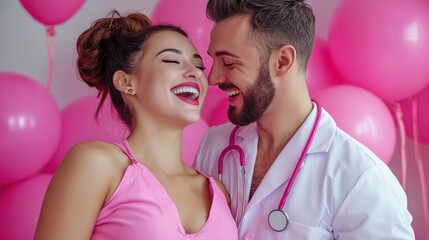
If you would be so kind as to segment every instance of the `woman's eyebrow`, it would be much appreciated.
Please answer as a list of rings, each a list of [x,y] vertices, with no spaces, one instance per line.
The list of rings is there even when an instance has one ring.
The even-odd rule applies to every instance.
[[[156,54],[156,56],[157,56],[164,52],[172,52],[178,54],[182,54],[183,52],[177,49],[172,48],[169,48],[165,49]]]
[[[183,54],[183,52],[177,49],[172,48],[169,48],[165,49],[156,54],[156,56],[157,56],[164,52],[172,52],[178,54]],[[202,59],[202,58],[199,54],[195,53],[194,55],[193,53],[193,58],[195,58]]]

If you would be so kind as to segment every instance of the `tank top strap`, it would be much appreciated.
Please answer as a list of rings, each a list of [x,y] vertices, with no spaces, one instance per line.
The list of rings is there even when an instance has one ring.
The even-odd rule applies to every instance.
[[[199,170],[194,168],[198,173],[206,178],[209,182],[212,187],[213,191],[214,192],[210,194],[216,193],[218,194],[222,194],[222,196],[224,196],[222,191],[220,189],[214,177],[211,176],[206,174]]]
[[[227,203],[225,196],[225,195],[214,178],[210,176],[207,176],[208,182],[209,180],[211,186],[211,191],[210,193],[213,200],[213,195],[217,195],[215,196],[220,197],[216,199],[223,199],[220,201],[225,202],[226,205]]]
[[[138,162],[138,161],[134,155],[134,154],[127,140],[127,139],[122,140],[124,141],[118,142],[113,142],[113,144],[114,144],[120,148],[128,157],[132,162],[133,164],[137,164]]]
[[[201,175],[207,178],[208,179],[210,179],[210,176],[199,170],[200,169],[192,168],[199,173]]]

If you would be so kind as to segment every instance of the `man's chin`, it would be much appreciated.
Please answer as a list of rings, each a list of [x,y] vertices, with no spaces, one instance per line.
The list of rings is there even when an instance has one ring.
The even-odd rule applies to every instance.
[[[228,114],[228,118],[232,124],[233,123],[235,125],[241,126],[245,126],[253,122],[255,121],[250,121],[247,119],[245,119],[241,116],[234,115],[232,116]]]
[[[228,109],[228,113],[227,113],[229,121],[235,125],[239,125],[239,114],[241,113],[237,113],[237,111],[236,107],[230,105]]]

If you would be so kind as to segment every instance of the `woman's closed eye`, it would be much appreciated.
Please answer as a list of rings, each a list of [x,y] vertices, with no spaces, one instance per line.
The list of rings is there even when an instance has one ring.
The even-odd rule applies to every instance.
[[[201,70],[202,71],[203,71],[207,68],[204,66],[194,66],[197,68]]]
[[[166,63],[171,63],[180,64],[180,61],[176,60],[166,59],[161,60]]]
[[[178,60],[166,59],[161,60],[166,63],[169,63],[180,64],[180,61]],[[205,70],[205,66],[200,66],[196,65],[195,67],[203,71]]]

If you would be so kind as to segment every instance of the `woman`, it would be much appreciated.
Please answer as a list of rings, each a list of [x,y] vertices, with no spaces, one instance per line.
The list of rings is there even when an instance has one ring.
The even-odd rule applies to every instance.
[[[182,135],[184,127],[199,120],[201,108],[207,89],[207,81],[203,73],[203,63],[194,46],[180,28],[168,25],[151,26],[148,18],[139,12],[122,17],[115,11],[108,17],[99,19],[88,29],[81,34],[77,42],[78,59],[77,64],[81,78],[90,86],[98,89],[102,102],[109,96],[122,119],[130,128],[130,134],[123,142],[113,143],[94,141],[77,144],[71,148],[52,180],[45,197],[36,233],[35,239],[172,239],[237,239],[237,228],[228,208],[229,197],[221,183],[196,171],[181,160]]]

